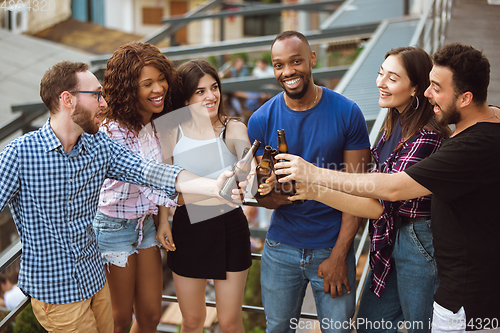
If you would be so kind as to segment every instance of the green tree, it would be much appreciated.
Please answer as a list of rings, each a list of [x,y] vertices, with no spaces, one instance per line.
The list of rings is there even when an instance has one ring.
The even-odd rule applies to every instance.
[[[244,304],[247,305],[258,306],[262,306],[261,290],[260,277],[260,270],[261,262],[257,260],[254,260],[252,265],[249,270],[247,280],[244,297]],[[266,322],[264,314],[249,312],[244,310],[243,315],[243,321],[245,329],[245,332],[252,333],[260,333],[265,332]]]

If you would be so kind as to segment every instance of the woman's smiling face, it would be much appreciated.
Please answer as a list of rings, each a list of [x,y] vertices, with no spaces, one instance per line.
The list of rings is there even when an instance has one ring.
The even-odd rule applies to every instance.
[[[415,92],[415,87],[411,87],[411,82],[406,71],[397,55],[391,55],[385,59],[385,60],[381,66],[376,81],[376,83],[380,93],[379,102],[380,107],[385,108],[395,108],[401,113],[406,107],[410,101],[411,97]]]
[[[220,102],[221,95],[220,92],[220,88],[216,80],[209,74],[205,74],[199,81],[198,85],[194,93],[187,102],[189,105],[198,104],[202,107],[198,110],[204,110],[204,112],[208,112],[210,119],[214,119],[218,117],[218,113]]]

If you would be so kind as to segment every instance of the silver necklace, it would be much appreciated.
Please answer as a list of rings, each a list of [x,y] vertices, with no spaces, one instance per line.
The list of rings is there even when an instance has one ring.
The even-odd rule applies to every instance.
[[[479,121],[483,122],[482,121],[490,119],[494,117],[498,120],[500,121],[500,119],[498,115],[496,113],[494,109],[490,107],[490,108],[493,112],[493,115],[488,117],[481,120]]]

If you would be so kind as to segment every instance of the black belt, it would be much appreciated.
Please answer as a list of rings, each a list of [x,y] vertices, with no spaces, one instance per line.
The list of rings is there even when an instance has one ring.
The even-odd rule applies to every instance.
[[[430,219],[430,217],[415,217],[415,218],[404,216],[397,214],[394,217],[394,228],[397,229],[403,224],[414,223],[426,221]]]

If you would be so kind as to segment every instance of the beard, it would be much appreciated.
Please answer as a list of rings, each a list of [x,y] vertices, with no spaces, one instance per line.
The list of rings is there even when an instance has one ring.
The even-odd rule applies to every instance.
[[[307,92],[309,85],[311,81],[311,72],[312,74],[311,67],[309,71],[309,72],[304,75],[300,75],[301,80],[303,81],[303,85],[301,90],[297,91],[289,91],[284,83],[280,82],[281,85],[284,90],[284,91],[289,98],[294,99],[300,99],[304,97]]]
[[[451,102],[446,113],[442,111],[444,110],[438,105],[441,111],[440,114],[441,117],[437,120],[439,124],[446,126],[452,124],[454,125],[461,121],[461,115],[458,111],[456,104],[457,98],[455,98],[452,103]]]
[[[96,134],[99,129],[99,125],[95,123],[94,119],[95,118],[91,116],[91,112],[87,110],[83,107],[78,104],[75,106],[75,110],[71,116],[72,121],[81,127],[85,133],[92,134]]]

